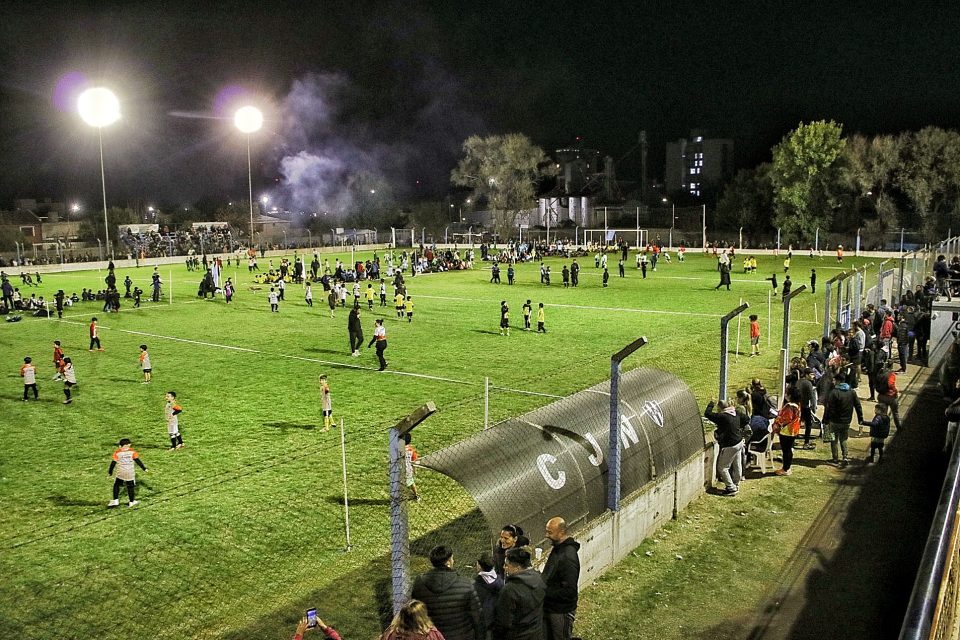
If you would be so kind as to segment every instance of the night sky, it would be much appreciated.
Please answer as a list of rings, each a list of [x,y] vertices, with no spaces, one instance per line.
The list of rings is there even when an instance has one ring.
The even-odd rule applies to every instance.
[[[232,126],[232,109],[247,101],[265,109],[266,128],[251,137],[256,195],[268,190],[290,207],[341,206],[342,186],[362,174],[402,199],[443,196],[463,139],[470,134],[523,132],[548,151],[581,142],[617,159],[620,179],[637,178],[636,138],[641,128],[649,131],[651,174],[662,176],[663,144],[696,128],[736,140],[738,165],[751,166],[769,157],[769,148],[801,120],[835,118],[850,133],[890,133],[932,125],[954,128],[960,119],[960,3],[775,3],[769,2],[549,3],[371,2],[219,3],[192,2],[5,3],[0,35],[0,208],[9,208],[16,197],[78,198],[98,207],[99,171],[96,133],[69,110],[71,97],[83,82],[108,85],[120,96],[123,120],[103,130],[108,201],[113,205],[135,198],[156,204],[182,204],[202,198],[241,199],[246,193],[246,138]]]

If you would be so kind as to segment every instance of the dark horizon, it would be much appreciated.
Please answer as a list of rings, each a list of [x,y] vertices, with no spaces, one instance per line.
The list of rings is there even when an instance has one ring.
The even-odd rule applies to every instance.
[[[16,198],[82,199],[94,208],[101,195],[96,132],[71,111],[61,111],[71,72],[110,86],[120,96],[123,120],[103,130],[108,205],[139,199],[155,204],[247,198],[246,139],[232,126],[231,98],[245,93],[268,110],[265,128],[251,137],[255,194],[271,189],[283,203],[345,206],[343,183],[363,175],[402,199],[438,197],[450,191],[449,176],[463,140],[471,134],[522,132],[548,152],[580,142],[616,159],[619,179],[638,179],[637,135],[648,131],[651,176],[662,176],[664,145],[697,129],[735,140],[737,167],[753,166],[769,157],[769,148],[802,120],[833,119],[843,124],[845,133],[896,133],[932,125],[955,129],[960,115],[954,27],[960,6],[850,3],[813,9],[756,2],[688,9],[664,4],[515,6],[503,2],[463,7],[455,4],[383,2],[346,8],[332,5],[225,3],[203,11],[190,4],[74,3],[42,3],[9,9],[0,30],[6,45],[0,57],[0,208],[8,208]]]

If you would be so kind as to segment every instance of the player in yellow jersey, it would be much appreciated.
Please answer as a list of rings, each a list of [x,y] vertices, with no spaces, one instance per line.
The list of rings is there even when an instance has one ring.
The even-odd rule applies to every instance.
[[[404,307],[408,321],[408,323],[412,321],[414,310],[414,304],[412,300],[411,296],[407,296],[405,302]]]
[[[404,305],[404,297],[402,293],[398,292],[395,297],[395,305],[397,317],[399,319],[401,319],[403,315]]]

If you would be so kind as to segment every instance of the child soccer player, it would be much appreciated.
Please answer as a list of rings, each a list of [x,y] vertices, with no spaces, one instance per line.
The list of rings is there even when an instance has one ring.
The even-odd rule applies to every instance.
[[[402,293],[398,292],[395,297],[395,307],[398,320],[402,318],[404,306],[404,297]]]
[[[278,303],[278,295],[272,286],[268,295],[269,304],[270,302],[271,312],[279,312]]]
[[[869,425],[871,441],[870,448],[870,454],[866,459],[869,463],[873,463],[875,452],[878,453],[878,462],[882,462],[885,440],[889,436],[890,428],[890,419],[887,405],[877,403],[875,411],[875,415],[872,421],[868,423],[864,422],[864,426]]]
[[[419,502],[420,498],[415,483],[413,463],[418,460],[418,454],[416,449],[411,443],[411,437],[409,432],[404,434],[403,438],[405,443],[405,482],[407,487],[411,490],[414,500]]]
[[[184,447],[183,440],[179,430],[179,421],[178,417],[182,410],[181,406],[176,401],[176,391],[168,391],[165,396],[166,402],[164,412],[171,444],[169,451],[173,451]]]
[[[750,357],[759,356],[760,354],[759,348],[760,330],[760,326],[758,320],[758,316],[754,314],[749,315],[750,325],[750,336],[751,350]]]
[[[60,340],[54,341],[53,361],[56,371],[56,373],[52,380],[61,380],[62,376],[61,372],[64,358],[64,353],[61,347]]]
[[[132,448],[130,439],[124,438],[118,442],[118,447],[113,454],[108,471],[108,477],[113,475],[115,468],[117,472],[113,488],[113,499],[108,503],[108,507],[115,507],[119,505],[119,494],[121,486],[126,485],[128,497],[128,507],[134,507],[139,503],[135,498],[135,462],[145,473],[147,469],[139,457],[138,453]]]
[[[305,285],[305,299],[306,303],[309,307],[313,307],[313,299],[312,288],[309,280]]]
[[[510,328],[509,323],[509,308],[506,301],[501,301],[500,335],[504,335],[506,331],[508,337]]]
[[[151,382],[152,376],[152,368],[149,354],[148,353],[148,348],[146,344],[140,344],[140,351],[139,360],[144,376],[143,384],[147,384]]]
[[[332,424],[332,399],[330,389],[326,375],[324,374],[319,377],[320,386],[320,390],[322,398],[323,424],[324,424],[323,431],[328,431]]]
[[[368,310],[373,310],[375,294],[372,283],[368,283],[368,287],[365,291],[365,297],[367,302]]]
[[[404,306],[405,311],[407,316],[408,322],[412,322],[413,315],[414,311],[414,304],[411,296],[407,296]]]
[[[20,367],[19,374],[23,379],[24,384],[23,399],[25,403],[28,399],[28,390],[32,389],[35,400],[38,400],[38,389],[36,381],[36,367],[32,364],[32,360],[29,356],[24,358],[24,364]]]
[[[64,357],[61,371],[64,381],[64,391],[65,399],[62,404],[70,404],[72,401],[71,388],[77,384],[77,380],[75,375],[75,371],[70,357]]]
[[[90,340],[89,351],[93,351],[95,345],[98,351],[105,351],[101,346],[98,331],[97,318],[93,316],[89,328]]]
[[[529,331],[531,327],[530,320],[532,312],[532,307],[531,300],[528,299],[522,306],[522,311],[524,322],[524,331]]]
[[[333,318],[334,316],[335,310],[337,303],[337,295],[336,288],[332,288],[328,296],[328,304],[330,311],[330,317]]]
[[[537,333],[541,332],[546,333],[545,324],[545,317],[544,304],[541,302],[539,305],[537,313],[538,323]]]
[[[380,302],[379,307],[387,307],[386,296],[386,287],[384,279],[380,280],[379,296]]]

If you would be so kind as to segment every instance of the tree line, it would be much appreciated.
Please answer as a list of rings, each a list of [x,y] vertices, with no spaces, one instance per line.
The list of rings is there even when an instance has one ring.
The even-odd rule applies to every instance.
[[[804,246],[813,242],[816,232],[855,233],[858,228],[868,240],[881,238],[887,232],[903,228],[921,232],[925,241],[934,241],[945,236],[949,230],[960,231],[960,133],[935,127],[892,135],[865,136],[860,134],[844,136],[840,123],[822,120],[801,124],[772,148],[772,160],[750,169],[741,170],[724,190],[717,207],[717,225],[722,228],[743,228],[745,235],[770,237],[779,227],[784,242]]]

